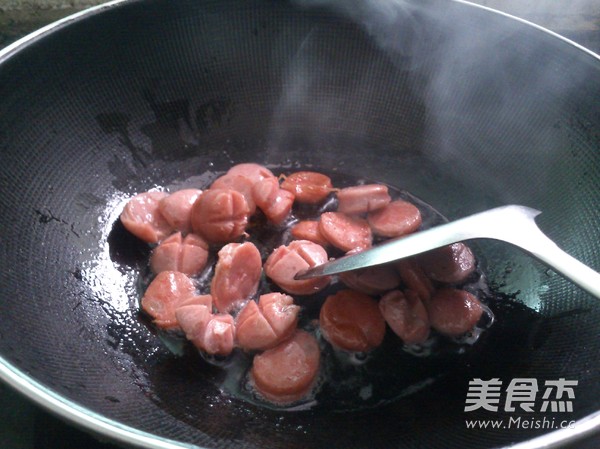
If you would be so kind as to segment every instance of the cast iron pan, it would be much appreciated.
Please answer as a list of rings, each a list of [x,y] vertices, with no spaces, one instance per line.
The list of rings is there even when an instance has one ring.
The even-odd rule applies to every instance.
[[[389,183],[410,190],[452,218],[510,202],[542,209],[541,226],[563,248],[597,270],[600,266],[600,181],[600,60],[594,55],[530,25],[462,3],[439,1],[398,3],[383,10],[361,1],[342,9],[326,2],[151,0],[125,2],[93,10],[9,49],[0,55],[0,283],[0,347],[2,378],[29,396],[70,419],[113,438],[149,447],[168,447],[164,439],[205,447],[307,448],[496,447],[532,440],[529,448],[591,432],[599,427],[600,393],[600,303],[517,250],[500,244],[480,243],[474,247],[498,296],[495,327],[471,351],[426,362],[398,353],[399,381],[386,386],[392,392],[414,384],[415,392],[371,408],[344,409],[326,400],[309,411],[285,412],[249,404],[219,391],[222,372],[193,357],[174,356],[137,313],[138,271],[149,249],[124,232],[117,218],[125,199],[138,192],[191,179],[204,183],[236,162],[254,161],[287,170],[305,166]],[[464,411],[468,380],[498,378],[507,384],[514,378],[578,380],[571,413]],[[577,429],[551,433],[546,429],[466,429],[465,419],[518,418],[577,420]]]

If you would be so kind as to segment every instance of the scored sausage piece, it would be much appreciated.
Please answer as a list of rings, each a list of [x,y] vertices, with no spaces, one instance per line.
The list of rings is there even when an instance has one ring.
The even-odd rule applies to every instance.
[[[367,216],[367,220],[374,234],[383,237],[389,238],[398,237],[412,233],[418,230],[422,222],[421,214],[419,210],[416,206],[409,202],[401,200],[396,200],[377,210],[370,212]]]
[[[317,204],[323,201],[329,194],[333,188],[330,178],[324,174],[308,171],[294,172],[285,178],[281,185],[282,189],[289,191],[295,195],[295,200],[300,203],[311,204]]]
[[[407,345],[420,344],[426,341],[430,333],[430,325],[427,311],[423,303],[416,292],[409,290],[403,292],[399,290],[394,290],[383,296],[379,302],[379,308],[385,320],[395,334],[399,336]]]
[[[304,220],[296,223],[291,229],[291,234],[294,239],[303,240],[308,240],[325,247],[329,245],[329,243],[321,233],[319,229],[319,221]]]
[[[259,164],[253,163],[243,163],[232,166],[228,171],[227,174],[232,176],[239,175],[243,176],[250,179],[254,183],[258,182],[266,178],[275,178],[274,174],[270,170],[263,166]]]
[[[349,187],[341,189],[337,192],[338,204],[338,211],[347,214],[358,214],[367,213],[382,208],[392,201],[389,195],[387,186],[378,184],[369,184]]]
[[[162,271],[178,271],[190,276],[198,275],[206,265],[208,257],[208,244],[200,237],[193,234],[188,234],[183,240],[181,233],[177,232],[161,242],[153,251],[150,258],[150,262],[151,270],[156,274]]]
[[[264,350],[275,346],[290,336],[294,331],[298,320],[299,306],[293,304],[293,300],[291,296],[279,293],[270,293],[260,296],[258,304],[254,301],[250,300],[239,313],[236,320],[236,334],[238,345],[245,350]]]
[[[471,330],[478,322],[483,312],[483,308],[479,300],[473,295],[463,290],[449,288],[445,288],[436,291],[429,302],[426,305],[428,312],[431,326],[439,332],[448,336],[459,336]]]
[[[176,309],[176,317],[181,328],[184,332],[187,339],[191,341],[197,348],[202,350],[209,354],[225,356],[232,352],[234,345],[235,329],[233,317],[228,314],[212,314],[209,308],[204,305],[185,305]]]
[[[162,199],[159,204],[159,208],[162,215],[173,229],[186,233],[191,232],[192,228],[191,221],[191,211],[194,204],[202,192],[200,189],[183,189],[172,193],[168,196]]]
[[[228,312],[240,303],[256,293],[262,272],[262,262],[259,250],[250,242],[240,243],[231,243],[224,246],[218,253],[218,259],[211,285],[211,292],[215,306],[220,312]]]
[[[369,248],[372,244],[372,233],[367,221],[361,218],[352,217],[340,212],[326,212],[321,215],[319,225],[319,231],[330,244],[341,250],[346,252],[357,249],[364,249]]]
[[[236,337],[238,346],[247,351],[268,349],[278,343],[278,339],[273,329],[261,312],[256,302],[251,299],[241,310],[236,318]]]
[[[456,243],[451,245],[436,249],[417,256],[418,261],[427,276],[436,281],[449,284],[456,284],[464,282],[476,269],[476,263],[474,255],[468,246],[463,243]]]
[[[320,311],[319,323],[324,338],[337,348],[353,352],[365,352],[373,349],[382,343],[385,333],[385,321],[379,309],[377,301],[364,293],[351,290],[340,290],[335,294],[327,297]]]
[[[249,210],[250,215],[254,214],[256,209],[256,205],[252,196],[252,187],[254,183],[251,179],[245,176],[239,175],[225,174],[214,181],[211,186],[211,189],[228,189],[240,192],[246,200]]]
[[[430,279],[426,275],[414,258],[406,258],[395,263],[395,267],[399,274],[403,284],[409,289],[417,293],[420,299],[425,303],[429,300],[435,289]]]
[[[315,293],[326,287],[330,281],[330,277],[321,277],[304,280],[295,280],[294,277],[299,271],[314,267],[327,261],[327,253],[323,247],[315,243],[305,240],[294,240],[287,246],[282,245],[274,250],[267,259],[264,266],[266,276],[286,292],[292,294],[307,295]]]
[[[173,229],[161,213],[159,207],[160,201],[169,195],[164,192],[147,192],[136,195],[128,201],[120,215],[120,219],[125,228],[131,233],[140,239],[148,243],[157,243],[172,233]]]
[[[400,284],[400,276],[392,265],[384,264],[342,273],[339,274],[339,279],[349,288],[371,295],[377,295],[397,288]],[[350,251],[348,254],[359,252],[360,251]]]
[[[277,178],[266,178],[253,185],[252,192],[252,196],[257,207],[260,208],[270,221],[276,224],[280,224],[289,214],[292,208],[294,200],[294,194],[286,190],[281,189]]]
[[[261,295],[259,299],[259,306],[264,316],[271,326],[276,334],[282,338],[286,338],[292,334],[298,320],[298,314],[301,308],[294,304],[294,300],[291,296],[276,292]]]
[[[251,378],[257,392],[267,400],[279,405],[288,404],[300,400],[308,395],[314,386],[319,371],[320,359],[320,352],[318,344],[314,336],[299,329],[292,337],[275,347],[255,356],[251,370]]]
[[[241,193],[234,190],[216,189],[210,189],[203,192],[193,206],[191,218],[193,231],[200,235],[208,241],[212,243],[225,243],[230,242],[240,237],[244,234],[248,222],[249,212],[249,208],[244,197]]]
[[[190,305],[203,305],[207,307],[211,312],[213,309],[213,302],[212,295],[208,294],[204,294],[202,295],[195,295],[183,300],[179,303],[179,307]]]
[[[141,301],[141,308],[154,319],[154,323],[159,327],[164,329],[177,328],[178,324],[175,315],[175,310],[181,305],[195,296],[195,287],[191,279],[182,273],[171,271],[163,271],[157,275],[148,287]]]

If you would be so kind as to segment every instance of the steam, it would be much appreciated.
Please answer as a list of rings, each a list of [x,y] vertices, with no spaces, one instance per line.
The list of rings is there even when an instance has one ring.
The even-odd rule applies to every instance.
[[[488,20],[490,13],[481,10],[481,24],[476,23],[469,34],[455,24],[464,22],[465,6],[453,1],[397,0],[296,0],[305,8],[320,7],[335,11],[360,26],[386,55],[393,65],[404,71],[416,71],[427,74],[423,101],[426,111],[426,139],[433,139],[424,151],[439,164],[459,166],[475,180],[501,196],[506,186],[496,181],[498,171],[515,173],[513,188],[542,193],[550,181],[551,169],[561,156],[564,133],[558,125],[555,129],[536,129],[535,119],[543,120],[545,96],[549,90],[569,89],[583,80],[571,79],[566,84],[560,80],[564,75],[551,58],[542,59],[536,49],[522,43],[522,29],[510,25],[510,21]],[[317,130],[320,125],[330,126],[337,115],[362,114],[353,104],[352,92],[356,92],[358,103],[365,98],[364,92],[375,79],[364,78],[355,83],[346,102],[339,99],[316,97],[313,91],[323,74],[314,72],[306,63],[312,58],[311,45],[320,38],[315,30],[307,35],[291,65],[277,113],[280,117],[307,106],[307,117],[319,117],[314,124]],[[514,148],[506,143],[507,133],[516,133],[525,146],[533,149],[544,148],[544,163],[548,165],[535,180],[528,177],[530,164],[539,162],[533,154],[530,161],[522,157],[522,148]],[[576,0],[568,3],[543,0],[529,3],[528,15],[559,6],[565,14],[585,8],[595,11],[596,0]],[[515,63],[529,57],[536,58],[531,71],[514,72]],[[523,6],[521,0],[502,2],[509,14],[515,5]],[[274,126],[273,142],[280,140],[285,127]],[[475,134],[471,132],[474,112],[481,130]],[[497,6],[490,1],[480,0],[489,6]]]

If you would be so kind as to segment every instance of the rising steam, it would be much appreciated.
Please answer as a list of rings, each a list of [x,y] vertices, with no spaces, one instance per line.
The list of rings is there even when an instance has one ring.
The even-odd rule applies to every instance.
[[[556,90],[573,88],[579,81],[574,73],[566,84],[561,79],[564,75],[562,67],[556,67],[554,58],[524,41],[527,32],[541,32],[453,0],[296,0],[304,8],[320,7],[335,11],[361,27],[399,70],[416,72],[426,83],[422,100],[426,110],[426,140],[430,144],[421,150],[439,164],[455,164],[479,179],[491,191],[502,192],[506,187],[494,182],[498,170],[514,173],[515,187],[520,183],[533,194],[543,191],[548,185],[552,170],[542,170],[539,178],[527,179],[526,165],[538,162],[533,152],[530,161],[523,157],[523,148],[514,148],[506,143],[507,133],[517,133],[525,148],[544,149],[544,163],[552,167],[561,156],[563,135],[558,126],[554,129],[536,129],[536,120],[545,114],[544,104],[550,90],[554,98],[568,94]],[[340,114],[362,113],[351,100],[347,105],[311,97],[312,89],[322,74],[307,69],[303,62],[311,58],[310,45],[318,36],[313,32],[304,42],[287,83],[278,114],[285,114],[291,104],[299,105],[306,101],[317,102],[309,112],[323,112],[326,121]],[[570,5],[580,8],[595,4],[597,0],[577,0],[569,3],[560,2],[566,14]],[[532,2],[530,13],[541,10],[552,1]],[[365,89],[377,79],[365,79],[356,83],[356,88]],[[458,24],[464,22],[466,15],[476,18],[469,22],[468,32]],[[523,61],[531,57],[531,69],[523,70]],[[479,128],[477,133],[472,132],[474,115]]]

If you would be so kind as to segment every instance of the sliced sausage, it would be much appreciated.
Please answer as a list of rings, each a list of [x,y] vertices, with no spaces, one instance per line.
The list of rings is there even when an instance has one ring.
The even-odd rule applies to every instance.
[[[225,356],[231,353],[234,347],[235,329],[233,317],[228,314],[212,314],[209,308],[204,305],[186,305],[176,309],[176,317],[187,338],[198,348],[206,352],[207,354]]]
[[[232,166],[228,171],[227,175],[240,175],[250,179],[254,183],[258,182],[266,178],[275,178],[274,174],[267,168],[259,164],[253,163],[243,163]]]
[[[294,331],[298,320],[299,306],[293,304],[293,300],[291,296],[279,293],[270,293],[260,296],[258,304],[254,301],[250,300],[237,316],[236,325],[236,333],[238,345],[247,350],[264,350],[273,347],[290,336]]]
[[[321,215],[319,225],[319,230],[329,243],[339,249],[346,252],[356,249],[364,249],[369,248],[372,244],[372,233],[367,221],[361,218],[352,217],[340,212],[326,212]]]
[[[296,201],[300,203],[313,204],[317,204],[325,200],[333,188],[331,180],[328,176],[317,172],[305,171],[293,173],[286,177],[282,183],[281,188],[294,194]]]
[[[199,347],[203,346],[205,329],[212,316],[212,312],[210,308],[204,305],[187,304],[179,307],[175,310],[175,316],[180,327],[183,331],[187,339],[191,341],[195,346]]]
[[[253,184],[252,193],[253,198],[257,206],[264,212],[263,208],[268,209],[269,205],[276,199],[278,192],[280,188],[277,178],[269,177],[270,178],[265,178]]]
[[[125,228],[131,233],[140,239],[148,243],[156,243],[162,240],[169,235],[173,230],[171,226],[161,213],[159,207],[160,201],[169,195],[164,192],[147,192],[136,195],[129,200],[121,214],[120,219]]]
[[[259,250],[250,242],[241,243],[233,243],[225,245],[218,253],[218,260],[215,269],[215,273],[211,282],[211,292],[215,306],[220,312],[228,312],[241,302],[256,294],[262,271],[262,262]]]
[[[270,221],[275,224],[281,224],[290,214],[294,201],[294,194],[283,189],[279,189],[273,203],[268,207],[263,210]]]
[[[392,201],[389,195],[387,186],[378,184],[369,184],[367,185],[353,186],[342,189],[337,192],[338,203],[338,211],[347,214],[358,214],[367,213],[382,208]]]
[[[242,309],[236,318],[236,337],[238,346],[245,350],[264,350],[274,346],[278,343],[278,339],[273,329],[261,312],[256,302],[250,299]]]
[[[246,200],[249,210],[250,215],[255,214],[256,206],[252,196],[252,187],[254,183],[251,179],[245,176],[239,175],[225,174],[214,181],[211,186],[211,189],[228,189],[240,192]]]
[[[255,356],[251,370],[251,378],[257,392],[269,401],[280,405],[287,404],[300,400],[309,394],[315,383],[319,371],[320,359],[320,351],[315,337],[305,331],[297,330],[293,337],[275,347]]]
[[[194,204],[191,217],[193,231],[212,243],[225,243],[230,242],[240,237],[244,234],[248,222],[249,212],[249,208],[243,195],[235,190],[213,189],[209,189],[202,194]]]
[[[475,296],[463,290],[449,288],[445,288],[436,291],[427,305],[430,322],[432,327],[442,334],[449,336],[459,336],[471,330],[477,323],[481,317],[483,310],[481,303]]]
[[[396,270],[390,265],[379,265],[357,270],[340,273],[339,278],[347,287],[371,295],[377,295],[397,288],[400,284],[400,277]]]
[[[195,287],[191,279],[182,273],[171,271],[163,271],[157,275],[148,287],[142,299],[141,303],[142,309],[154,319],[154,323],[159,327],[164,329],[177,328],[178,324],[175,315],[175,310],[187,300],[195,295]]]
[[[292,242],[287,246],[281,246],[275,249],[269,256],[264,265],[265,273],[272,281],[285,291],[292,294],[307,295],[315,293],[326,287],[330,281],[330,277],[321,277],[304,280],[295,280],[294,277],[300,271],[317,266],[327,261],[327,253],[324,248],[317,244],[306,240],[297,240]]]
[[[410,345],[423,343],[428,339],[430,332],[430,325],[427,311],[418,294],[411,290],[406,290],[404,293],[399,290],[394,290],[383,296],[379,302],[379,308],[385,320],[395,334],[399,336],[406,344]]]
[[[281,189],[277,178],[266,178],[253,185],[252,191],[252,195],[257,207],[261,209],[270,221],[276,224],[280,224],[289,214],[292,208],[294,200],[294,194],[286,190]]]
[[[464,282],[476,269],[476,263],[474,255],[468,246],[463,243],[457,243],[437,249],[418,255],[417,259],[427,276],[436,281],[451,284],[456,284]]]
[[[186,233],[191,232],[192,228],[191,223],[191,211],[194,204],[202,192],[200,189],[184,189],[172,193],[168,196],[162,199],[159,204],[159,208],[162,215],[173,229]]]
[[[179,303],[179,307],[187,305],[203,305],[207,307],[211,312],[213,309],[213,302],[212,295],[208,294],[198,295],[192,296],[184,300]]]
[[[407,258],[396,262],[395,267],[399,274],[403,284],[409,289],[417,293],[420,299],[425,303],[429,300],[435,289],[430,279],[426,275],[414,258]]]
[[[365,352],[373,349],[382,343],[385,333],[385,321],[379,309],[377,301],[364,293],[351,290],[340,290],[335,294],[327,297],[320,311],[319,323],[324,338],[335,347],[352,352]]]
[[[267,321],[268,321],[275,333],[279,338],[284,339],[290,336],[297,324],[300,307],[294,304],[294,300],[291,296],[277,292],[265,294],[260,296],[259,301],[259,307]]]
[[[235,336],[235,326],[233,317],[229,314],[214,314],[212,318],[208,323],[205,333],[203,349],[210,354],[223,355],[221,356],[227,355],[232,352],[234,346]]]
[[[409,234],[418,230],[422,222],[421,214],[419,210],[416,206],[409,202],[401,200],[396,200],[379,209],[368,213],[367,220],[374,234],[387,238],[398,237]]]
[[[198,275],[206,265],[208,257],[208,244],[200,237],[193,234],[188,234],[183,240],[181,233],[177,232],[161,242],[159,246],[154,249],[151,255],[150,264],[152,271],[156,274],[162,271],[178,271],[190,276]]]
[[[291,229],[291,234],[294,239],[303,240],[308,240],[325,247],[329,245],[329,243],[321,233],[319,229],[319,222],[317,221],[306,220],[297,222]]]

